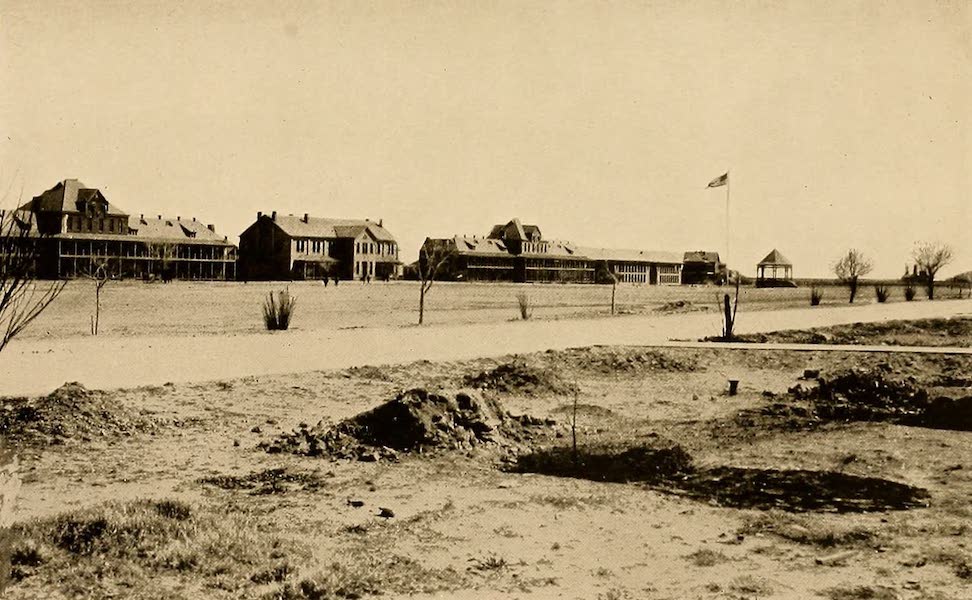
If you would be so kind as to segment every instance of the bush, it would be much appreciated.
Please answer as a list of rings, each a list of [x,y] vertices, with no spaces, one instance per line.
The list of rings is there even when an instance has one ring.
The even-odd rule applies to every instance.
[[[295,306],[295,298],[290,296],[288,290],[283,290],[278,293],[270,292],[263,308],[264,321],[266,329],[271,331],[278,330],[288,330]]]
[[[910,284],[905,287],[904,292],[904,296],[907,301],[913,301],[916,296],[917,292],[916,288]]]
[[[530,303],[529,296],[525,293],[522,292],[517,294],[517,299],[519,310],[520,316],[522,320],[528,320],[530,317],[532,312],[530,308]]]
[[[890,293],[889,288],[884,285],[875,285],[875,292],[877,300],[880,304],[886,302],[889,297]]]
[[[810,294],[810,302],[811,306],[815,306],[819,305],[824,295],[822,290],[816,287],[812,287]]]

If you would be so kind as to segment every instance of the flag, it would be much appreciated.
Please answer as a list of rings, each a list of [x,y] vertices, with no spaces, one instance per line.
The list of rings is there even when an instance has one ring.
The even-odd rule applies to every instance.
[[[719,187],[727,185],[728,181],[728,172],[710,181],[707,187],[712,188]]]

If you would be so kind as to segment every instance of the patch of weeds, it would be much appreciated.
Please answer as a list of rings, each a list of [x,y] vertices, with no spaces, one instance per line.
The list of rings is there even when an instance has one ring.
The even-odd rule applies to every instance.
[[[611,570],[605,567],[600,567],[592,571],[595,577],[604,578],[612,577],[615,574]]]
[[[288,582],[263,597],[267,600],[322,600],[335,598],[352,599],[388,593],[405,594],[427,594],[458,589],[464,582],[463,576],[451,569],[428,569],[413,559],[396,555],[384,557],[370,553],[347,557],[346,562],[332,564],[317,574],[295,583]]]
[[[767,597],[773,594],[773,589],[769,582],[763,578],[750,575],[745,575],[734,579],[729,584],[729,589],[736,593],[754,597]]]
[[[711,567],[731,560],[726,555],[721,552],[703,548],[685,556],[688,561],[695,566],[700,567]]]
[[[972,581],[972,554],[956,549],[941,549],[928,556],[929,561],[949,566],[952,570],[956,577],[965,581]]]
[[[523,536],[508,525],[507,525],[494,528],[493,533],[497,536],[507,538],[518,538]]]
[[[509,565],[505,559],[494,554],[481,558],[473,558],[469,559],[470,565],[467,570],[482,573],[495,572],[507,569]]]
[[[252,473],[244,476],[220,475],[201,478],[197,481],[202,484],[211,485],[226,490],[248,490],[253,495],[260,495],[279,494],[294,491],[316,491],[325,486],[325,480],[315,472],[293,472],[285,468],[274,468]]]
[[[140,500],[125,502],[113,502],[17,524],[13,530],[17,540],[13,563],[17,579],[15,589],[57,591],[66,596],[112,597],[123,586],[132,597],[165,597],[174,594],[168,586],[178,586],[180,578],[191,578],[204,588],[219,589],[245,596],[248,588],[264,577],[268,564],[281,565],[281,559],[305,559],[310,555],[302,545],[267,533],[265,525],[237,509],[206,511],[177,500]],[[277,571],[276,576],[286,576],[288,572]]]
[[[597,600],[628,600],[632,597],[628,591],[620,588],[612,588],[604,592],[598,593]]]
[[[892,588],[881,586],[855,585],[857,586],[837,586],[823,590],[822,595],[830,600],[898,600],[899,596]]]
[[[878,533],[862,526],[847,526],[831,524],[817,519],[803,518],[788,514],[773,511],[758,515],[746,521],[737,532],[742,535],[771,534],[777,537],[796,543],[826,548],[863,546],[870,547],[882,545],[881,538]]]

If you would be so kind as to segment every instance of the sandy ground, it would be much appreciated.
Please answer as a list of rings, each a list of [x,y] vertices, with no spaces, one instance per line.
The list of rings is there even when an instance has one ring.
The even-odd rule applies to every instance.
[[[371,283],[347,282],[325,287],[319,282],[255,282],[251,283],[175,282],[166,285],[122,281],[109,283],[102,291],[101,336],[220,335],[255,333],[262,331],[261,305],[269,292],[288,288],[299,304],[293,327],[298,331],[335,330],[343,328],[411,326],[418,322],[418,283],[405,281]],[[611,286],[601,285],[557,284],[476,284],[436,282],[427,297],[426,323],[438,325],[503,322],[518,316],[517,295],[524,292],[529,299],[534,320],[601,317],[610,313]],[[617,287],[617,310],[624,314],[650,314],[662,311],[714,310],[722,289],[712,286],[658,286],[622,284]],[[59,299],[23,334],[21,339],[87,337],[94,308],[93,282],[84,280],[70,281]],[[741,289],[741,302],[749,311],[809,306],[809,288],[754,289],[750,287]],[[836,287],[826,289],[823,304],[837,306],[846,302],[846,291]],[[873,303],[872,295],[862,288],[859,304]],[[942,286],[939,299],[947,299],[956,294]],[[890,301],[902,301],[901,291],[896,288]]]
[[[310,544],[311,556],[293,559],[298,569],[288,582],[343,564],[373,560],[395,575],[406,557],[429,571],[382,577],[382,598],[721,598],[883,598],[957,600],[968,597],[972,547],[968,547],[972,462],[971,433],[876,423],[837,424],[810,431],[723,429],[715,427],[744,409],[766,405],[765,392],[784,393],[807,368],[827,369],[887,362],[898,374],[972,376],[972,357],[913,356],[901,357],[825,352],[665,349],[661,366],[626,370],[567,368],[558,372],[579,385],[581,441],[604,432],[622,432],[632,441],[654,432],[679,441],[700,465],[828,470],[888,479],[929,489],[929,508],[856,514],[806,513],[726,507],[628,484],[507,472],[491,451],[455,452],[388,463],[341,462],[260,451],[257,444],[304,423],[345,418],[390,398],[396,390],[416,385],[453,385],[462,377],[504,362],[492,359],[413,363],[395,367],[356,369],[135,388],[110,393],[125,406],[152,411],[157,418],[180,418],[182,427],[163,427],[154,433],[76,440],[24,455],[24,486],[17,514],[20,522],[106,501],[142,497],[182,499],[201,506],[231,505],[266,522],[273,532]],[[316,491],[291,490],[269,496],[200,484],[202,476],[246,474],[272,467],[322,474],[325,484]],[[173,597],[262,597],[280,586],[244,582],[232,594],[172,573],[155,581]],[[509,411],[564,421],[565,395],[514,393],[499,397]],[[44,597],[58,586],[36,575],[10,589],[10,598]],[[107,582],[118,595],[149,597],[146,581],[132,574]],[[745,373],[739,396],[725,397],[726,374]],[[395,518],[378,519],[379,507],[392,508]],[[843,552],[850,553],[831,564],[816,561]],[[557,361],[558,354],[543,353],[538,359]]]
[[[451,360],[599,344],[649,344],[675,339],[695,339],[721,333],[720,317],[715,313],[695,312],[667,315],[632,315],[609,318],[514,321],[481,324],[361,328],[337,330],[298,330],[215,336],[110,336],[14,340],[0,356],[0,394],[45,394],[66,381],[78,381],[90,388],[105,389],[193,381],[208,381],[252,375],[293,373],[371,364],[391,364],[418,360]],[[743,304],[737,319],[737,333],[746,333],[823,326],[844,323],[954,316],[972,314],[972,300],[945,300],[941,301],[750,311]]]

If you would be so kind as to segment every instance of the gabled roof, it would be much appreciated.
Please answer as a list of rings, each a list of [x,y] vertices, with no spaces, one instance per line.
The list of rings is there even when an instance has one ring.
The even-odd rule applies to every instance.
[[[758,265],[781,265],[792,266],[792,263],[787,259],[777,250],[773,249],[765,258],[758,263]]]
[[[20,208],[24,210],[31,210],[35,212],[78,212],[77,203],[79,199],[85,201],[101,197],[108,205],[107,214],[122,216],[128,214],[110,203],[97,188],[89,188],[77,179],[66,179],[50,189],[35,197]]]
[[[546,252],[522,252],[519,256],[530,257],[572,257],[580,259],[586,258],[578,250],[577,246],[571,243],[552,240],[542,242],[546,248]]]
[[[483,256],[511,256],[504,242],[498,239],[461,236],[456,235],[451,240],[459,254]]]
[[[534,225],[523,225],[518,218],[514,218],[506,224],[500,224],[494,225],[489,234],[488,238],[526,241],[530,240],[533,234],[540,234],[540,230],[538,226]]]
[[[622,249],[613,249],[581,247],[577,249],[579,253],[593,260],[599,260],[625,262],[639,262],[669,264],[682,264],[683,260],[682,256],[675,252]]]
[[[719,256],[718,252],[702,251],[689,251],[684,253],[683,258],[683,262],[688,263],[716,263],[720,262]]]
[[[224,237],[209,229],[207,225],[199,221],[164,217],[148,218],[137,216],[129,216],[129,229],[135,231],[135,238],[140,239],[182,243],[192,241],[199,243],[229,243]]]
[[[366,230],[378,241],[396,242],[394,236],[378,223],[369,220],[341,219],[310,217],[305,221],[303,217],[291,215],[277,215],[274,221],[278,227],[291,237],[308,238],[327,238],[331,239],[346,238],[355,239]]]

